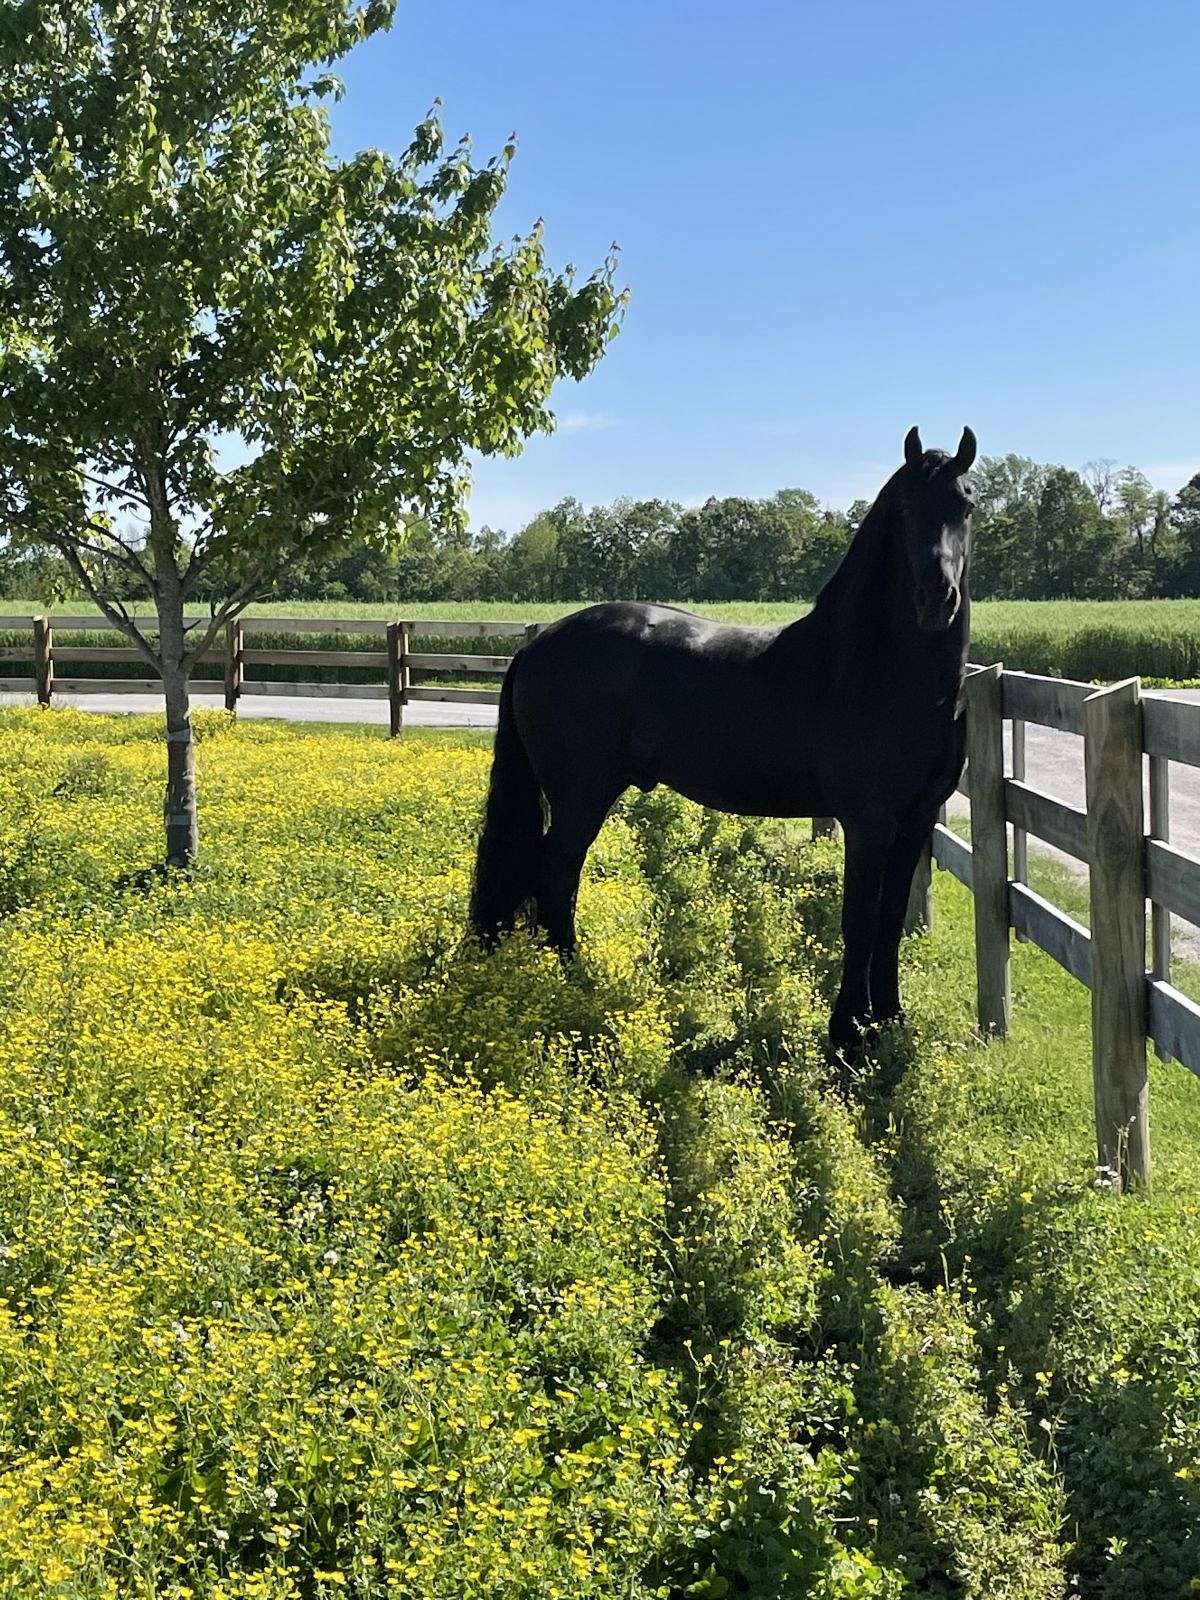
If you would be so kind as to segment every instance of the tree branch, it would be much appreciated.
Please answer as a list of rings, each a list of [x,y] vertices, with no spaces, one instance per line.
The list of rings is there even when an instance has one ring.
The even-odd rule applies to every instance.
[[[73,543],[59,536],[49,535],[48,539],[64,557],[89,596],[116,630],[126,635],[155,672],[161,676],[161,661],[121,601],[105,597],[81,560],[77,549]]]
[[[80,476],[118,499],[129,499],[144,505],[148,512],[150,508],[148,502],[143,495],[132,489],[124,489],[111,484],[106,480],[84,469],[78,468]]]
[[[182,592],[185,599],[192,594],[201,575],[214,558],[220,554],[219,543],[214,549],[214,540],[201,537],[194,542],[182,579]],[[212,518],[210,514],[202,523],[212,527]]]
[[[54,542],[56,547],[61,549],[68,543],[81,550],[102,560],[114,562],[139,576],[153,594],[154,582],[151,573],[132,549],[118,538],[114,541],[120,547],[116,551],[110,547],[96,543],[74,534],[60,535],[55,532],[42,535]],[[105,539],[114,537],[106,527],[89,521],[85,525]]]
[[[243,608],[255,598],[259,591],[269,584],[272,575],[271,568],[259,568],[228,598],[215,610],[197,644],[188,650],[186,659],[190,663],[198,659],[211,645],[222,628],[236,617]]]

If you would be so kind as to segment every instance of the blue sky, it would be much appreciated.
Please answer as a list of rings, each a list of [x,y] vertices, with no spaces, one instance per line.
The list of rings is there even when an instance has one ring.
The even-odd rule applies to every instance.
[[[345,62],[346,99],[334,111],[337,146],[400,148],[437,94],[450,138],[469,130],[484,157],[515,128],[521,141],[501,221],[513,233],[544,217],[552,259],[591,268],[617,239],[632,299],[624,330],[593,377],[557,390],[558,433],[532,442],[520,459],[479,464],[471,520],[514,530],[538,509],[572,493],[589,503],[625,493],[685,500],[803,485],[836,505],[873,492],[899,461],[904,430],[915,420],[928,443],[952,444],[969,421],[987,454],[1012,451],[1075,465],[1102,455],[1141,465],[1159,486],[1175,488],[1200,466],[1200,114],[1196,113],[1200,4],[867,0],[611,0],[604,5],[545,0],[401,0],[394,28]]]

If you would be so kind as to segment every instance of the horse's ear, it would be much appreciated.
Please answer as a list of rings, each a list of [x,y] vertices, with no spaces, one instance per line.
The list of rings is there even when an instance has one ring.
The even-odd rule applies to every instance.
[[[905,463],[910,467],[918,465],[921,461],[924,453],[917,426],[912,426],[905,437],[904,446]]]
[[[965,425],[955,458],[955,464],[959,473],[966,473],[971,467],[976,457],[977,449],[977,441],[973,430]]]

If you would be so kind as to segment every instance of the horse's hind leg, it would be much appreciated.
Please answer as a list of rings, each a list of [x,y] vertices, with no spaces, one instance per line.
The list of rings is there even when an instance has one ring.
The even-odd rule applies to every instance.
[[[608,813],[625,786],[621,785],[587,795],[576,794],[569,798],[551,802],[551,824],[544,838],[539,869],[536,903],[537,922],[544,929],[551,944],[566,958],[575,950],[575,905],[580,877],[586,856]]]

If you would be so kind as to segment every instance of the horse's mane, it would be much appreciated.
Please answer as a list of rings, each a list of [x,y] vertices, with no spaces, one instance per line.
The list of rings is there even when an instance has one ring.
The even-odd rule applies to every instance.
[[[894,512],[895,487],[900,474],[899,470],[887,481],[862,519],[849,547],[838,566],[815,597],[811,615],[821,617],[860,595],[876,571],[883,544]]]
[[[901,466],[885,483],[862,520],[841,562],[816,596],[810,616],[824,616],[844,604],[879,593],[879,563],[887,552],[886,542],[896,507],[900,479],[907,469]],[[944,450],[930,449],[924,453],[920,470],[929,478],[942,467],[948,458]]]

